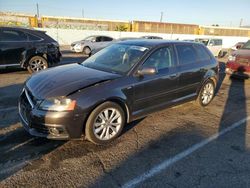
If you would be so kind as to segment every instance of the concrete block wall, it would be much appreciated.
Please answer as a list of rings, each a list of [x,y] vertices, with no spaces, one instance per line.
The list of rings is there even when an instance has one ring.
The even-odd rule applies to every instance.
[[[236,44],[238,42],[245,42],[250,39],[248,37],[222,36],[216,36],[194,35],[173,34],[153,33],[133,32],[129,32],[107,31],[101,31],[81,30],[67,29],[45,28],[37,28],[35,29],[46,31],[47,34],[59,42],[60,45],[69,45],[73,42],[84,39],[84,38],[89,36],[92,35],[103,35],[110,36],[117,39],[123,37],[139,37],[148,35],[159,36],[163,38],[164,39],[171,40],[175,40],[177,39],[182,40],[187,39],[204,38],[202,37],[209,38],[219,38],[223,39],[223,48],[229,48]]]

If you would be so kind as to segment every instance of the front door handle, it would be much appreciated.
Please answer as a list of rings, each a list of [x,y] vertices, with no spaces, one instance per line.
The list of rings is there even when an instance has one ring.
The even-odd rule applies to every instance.
[[[174,79],[179,76],[178,75],[177,73],[175,74],[173,74],[169,76],[170,79]]]

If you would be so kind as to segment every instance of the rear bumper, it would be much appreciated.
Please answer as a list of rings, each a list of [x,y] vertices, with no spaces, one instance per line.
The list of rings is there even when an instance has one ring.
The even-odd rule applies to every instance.
[[[250,78],[250,73],[248,72],[241,72],[233,70],[229,68],[226,68],[225,73],[229,75],[243,78]]]
[[[226,65],[225,73],[230,75],[242,77],[249,78],[250,76],[250,66],[246,65],[243,65],[239,63],[233,62],[228,62]]]

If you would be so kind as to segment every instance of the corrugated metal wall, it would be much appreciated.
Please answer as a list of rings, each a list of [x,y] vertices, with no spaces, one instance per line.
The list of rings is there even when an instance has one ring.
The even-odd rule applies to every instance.
[[[166,23],[157,22],[141,21],[134,21],[130,22],[126,21],[99,20],[95,19],[71,18],[44,16],[38,20],[35,16],[21,14],[9,13],[0,12],[0,25],[16,25],[28,27],[36,27],[51,28],[74,29],[86,30],[109,31],[115,31],[142,32],[155,33],[178,34],[191,34],[202,35],[225,36],[239,36],[250,37],[250,29],[236,28],[226,28],[210,26],[202,26],[190,24]]]
[[[167,23],[155,22],[134,21],[133,21],[132,24],[132,31],[137,32],[142,32],[161,33],[167,33],[186,34],[197,34],[198,29],[199,31],[199,27],[198,25],[186,24]]]

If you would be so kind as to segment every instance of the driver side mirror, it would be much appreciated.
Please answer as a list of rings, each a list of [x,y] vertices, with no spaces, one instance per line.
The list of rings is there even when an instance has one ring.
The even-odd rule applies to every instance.
[[[139,76],[150,75],[155,75],[157,72],[156,68],[150,67],[146,67],[142,68],[142,69],[137,71],[137,75]]]

